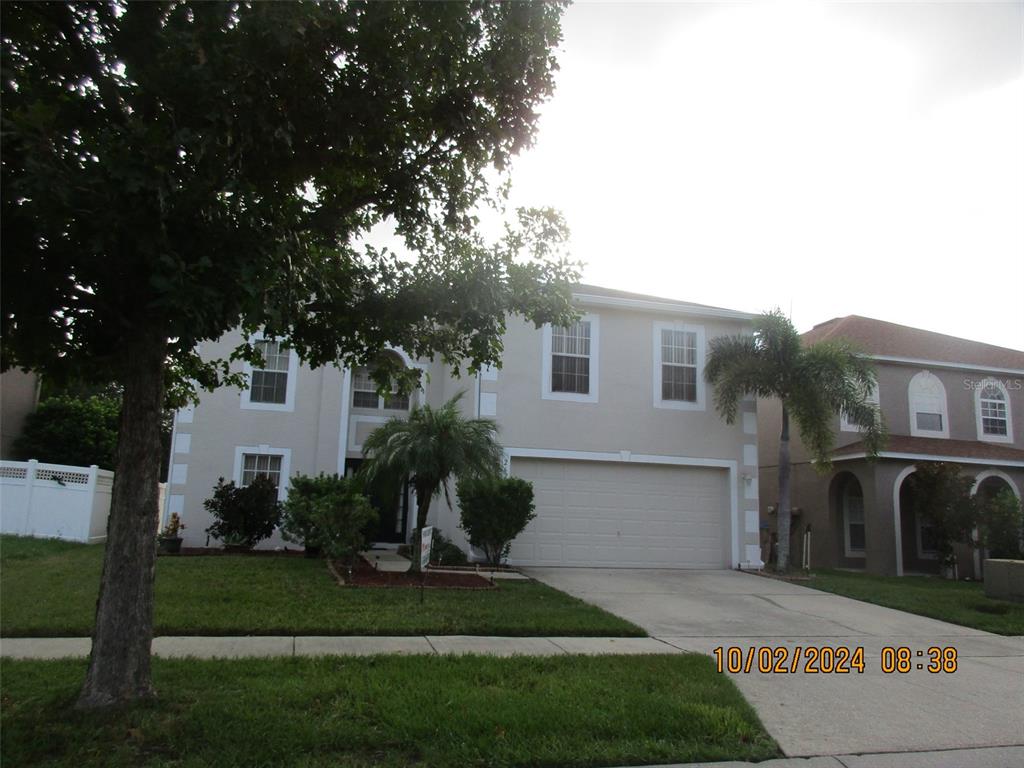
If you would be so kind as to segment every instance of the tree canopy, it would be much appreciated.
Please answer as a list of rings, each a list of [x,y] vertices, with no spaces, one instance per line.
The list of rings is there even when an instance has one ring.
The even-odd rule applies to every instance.
[[[215,385],[229,379],[225,361],[201,361],[195,346],[236,326],[287,338],[312,365],[338,360],[384,363],[375,353],[386,343],[449,361],[496,359],[505,311],[517,312],[543,323],[568,307],[564,283],[576,276],[570,264],[550,251],[565,239],[564,222],[550,210],[529,210],[501,242],[487,245],[474,231],[474,206],[489,198],[488,168],[502,168],[533,139],[539,104],[552,93],[561,5],[546,3],[3,3],[3,362],[64,375],[116,381],[133,362],[125,351],[136,343],[167,343],[169,383]],[[418,258],[407,261],[360,244],[360,237],[382,222],[392,224]],[[256,354],[247,344],[237,355]]]
[[[0,263],[0,349],[3,365],[41,370],[52,378],[117,383],[124,388],[116,470],[91,658],[79,706],[100,707],[153,696],[150,668],[161,407],[194,395],[194,388],[243,383],[230,359],[262,362],[251,335],[285,339],[308,364],[369,365],[382,386],[399,367],[379,351],[388,345],[469,369],[498,360],[507,313],[521,314],[538,324],[572,318],[568,285],[579,273],[561,252],[568,230],[552,210],[525,209],[499,242],[487,243],[476,230],[479,206],[503,200],[493,175],[533,140],[540,105],[553,92],[562,3],[205,2],[7,2],[0,4],[3,259]],[[200,359],[198,345],[240,326],[245,339],[226,361]],[[405,259],[364,244],[377,225],[393,228],[414,255]],[[412,367],[397,378],[407,388],[419,372]]]

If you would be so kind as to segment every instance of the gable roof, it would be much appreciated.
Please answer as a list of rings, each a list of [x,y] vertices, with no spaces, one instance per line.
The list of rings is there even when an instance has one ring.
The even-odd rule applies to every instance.
[[[681,300],[630,292],[581,283],[573,286],[572,294],[584,304],[620,304],[624,306],[631,306],[638,309],[675,311],[680,313],[723,317],[735,319],[750,320],[754,318],[753,314],[731,309]]]
[[[1024,370],[1024,352],[856,315],[851,315],[822,322],[801,336],[806,345],[832,339],[846,339],[867,354],[955,364],[966,364],[984,367]]]

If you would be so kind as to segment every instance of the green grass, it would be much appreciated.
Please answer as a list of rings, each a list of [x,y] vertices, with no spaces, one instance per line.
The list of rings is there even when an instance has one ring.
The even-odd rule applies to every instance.
[[[780,753],[734,685],[702,655],[529,658],[439,657],[310,658],[220,661],[154,660],[154,679],[159,698],[153,703],[102,715],[70,710],[84,673],[83,661],[3,661],[0,667],[4,681],[0,762],[12,766],[218,766],[451,766],[594,766],[728,760],[763,760]]]
[[[981,583],[958,582],[930,576],[889,577],[833,570],[815,571],[813,579],[801,584],[817,589],[892,608],[1002,635],[1024,635],[1024,605],[986,598]]]
[[[323,561],[285,557],[218,556],[214,557],[160,557],[156,568],[155,633],[159,635],[381,635],[452,634],[533,636],[644,636],[643,629],[597,608],[537,582],[500,582],[495,590],[426,590],[422,606],[418,590],[386,588],[342,588],[333,581]],[[6,536],[0,538],[0,636],[86,636],[91,634],[104,547]]]

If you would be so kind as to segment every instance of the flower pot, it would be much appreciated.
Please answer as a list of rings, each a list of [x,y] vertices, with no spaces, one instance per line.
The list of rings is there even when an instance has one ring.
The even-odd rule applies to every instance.
[[[179,554],[180,552],[183,540],[182,538],[160,538],[158,541],[158,554]]]

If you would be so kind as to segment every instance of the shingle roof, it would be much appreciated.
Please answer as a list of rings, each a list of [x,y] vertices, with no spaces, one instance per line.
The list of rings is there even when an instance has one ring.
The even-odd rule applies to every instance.
[[[851,342],[864,352],[870,354],[954,363],[965,363],[978,366],[1024,370],[1024,352],[856,315],[850,315],[823,322],[801,336],[805,343],[814,343],[826,340],[842,338]]]
[[[1003,461],[1024,462],[1024,451],[1010,446],[974,441],[890,435],[887,444],[880,453],[901,453],[948,457],[992,460],[996,463]],[[833,454],[835,458],[863,453],[865,449],[862,440],[834,450]]]

